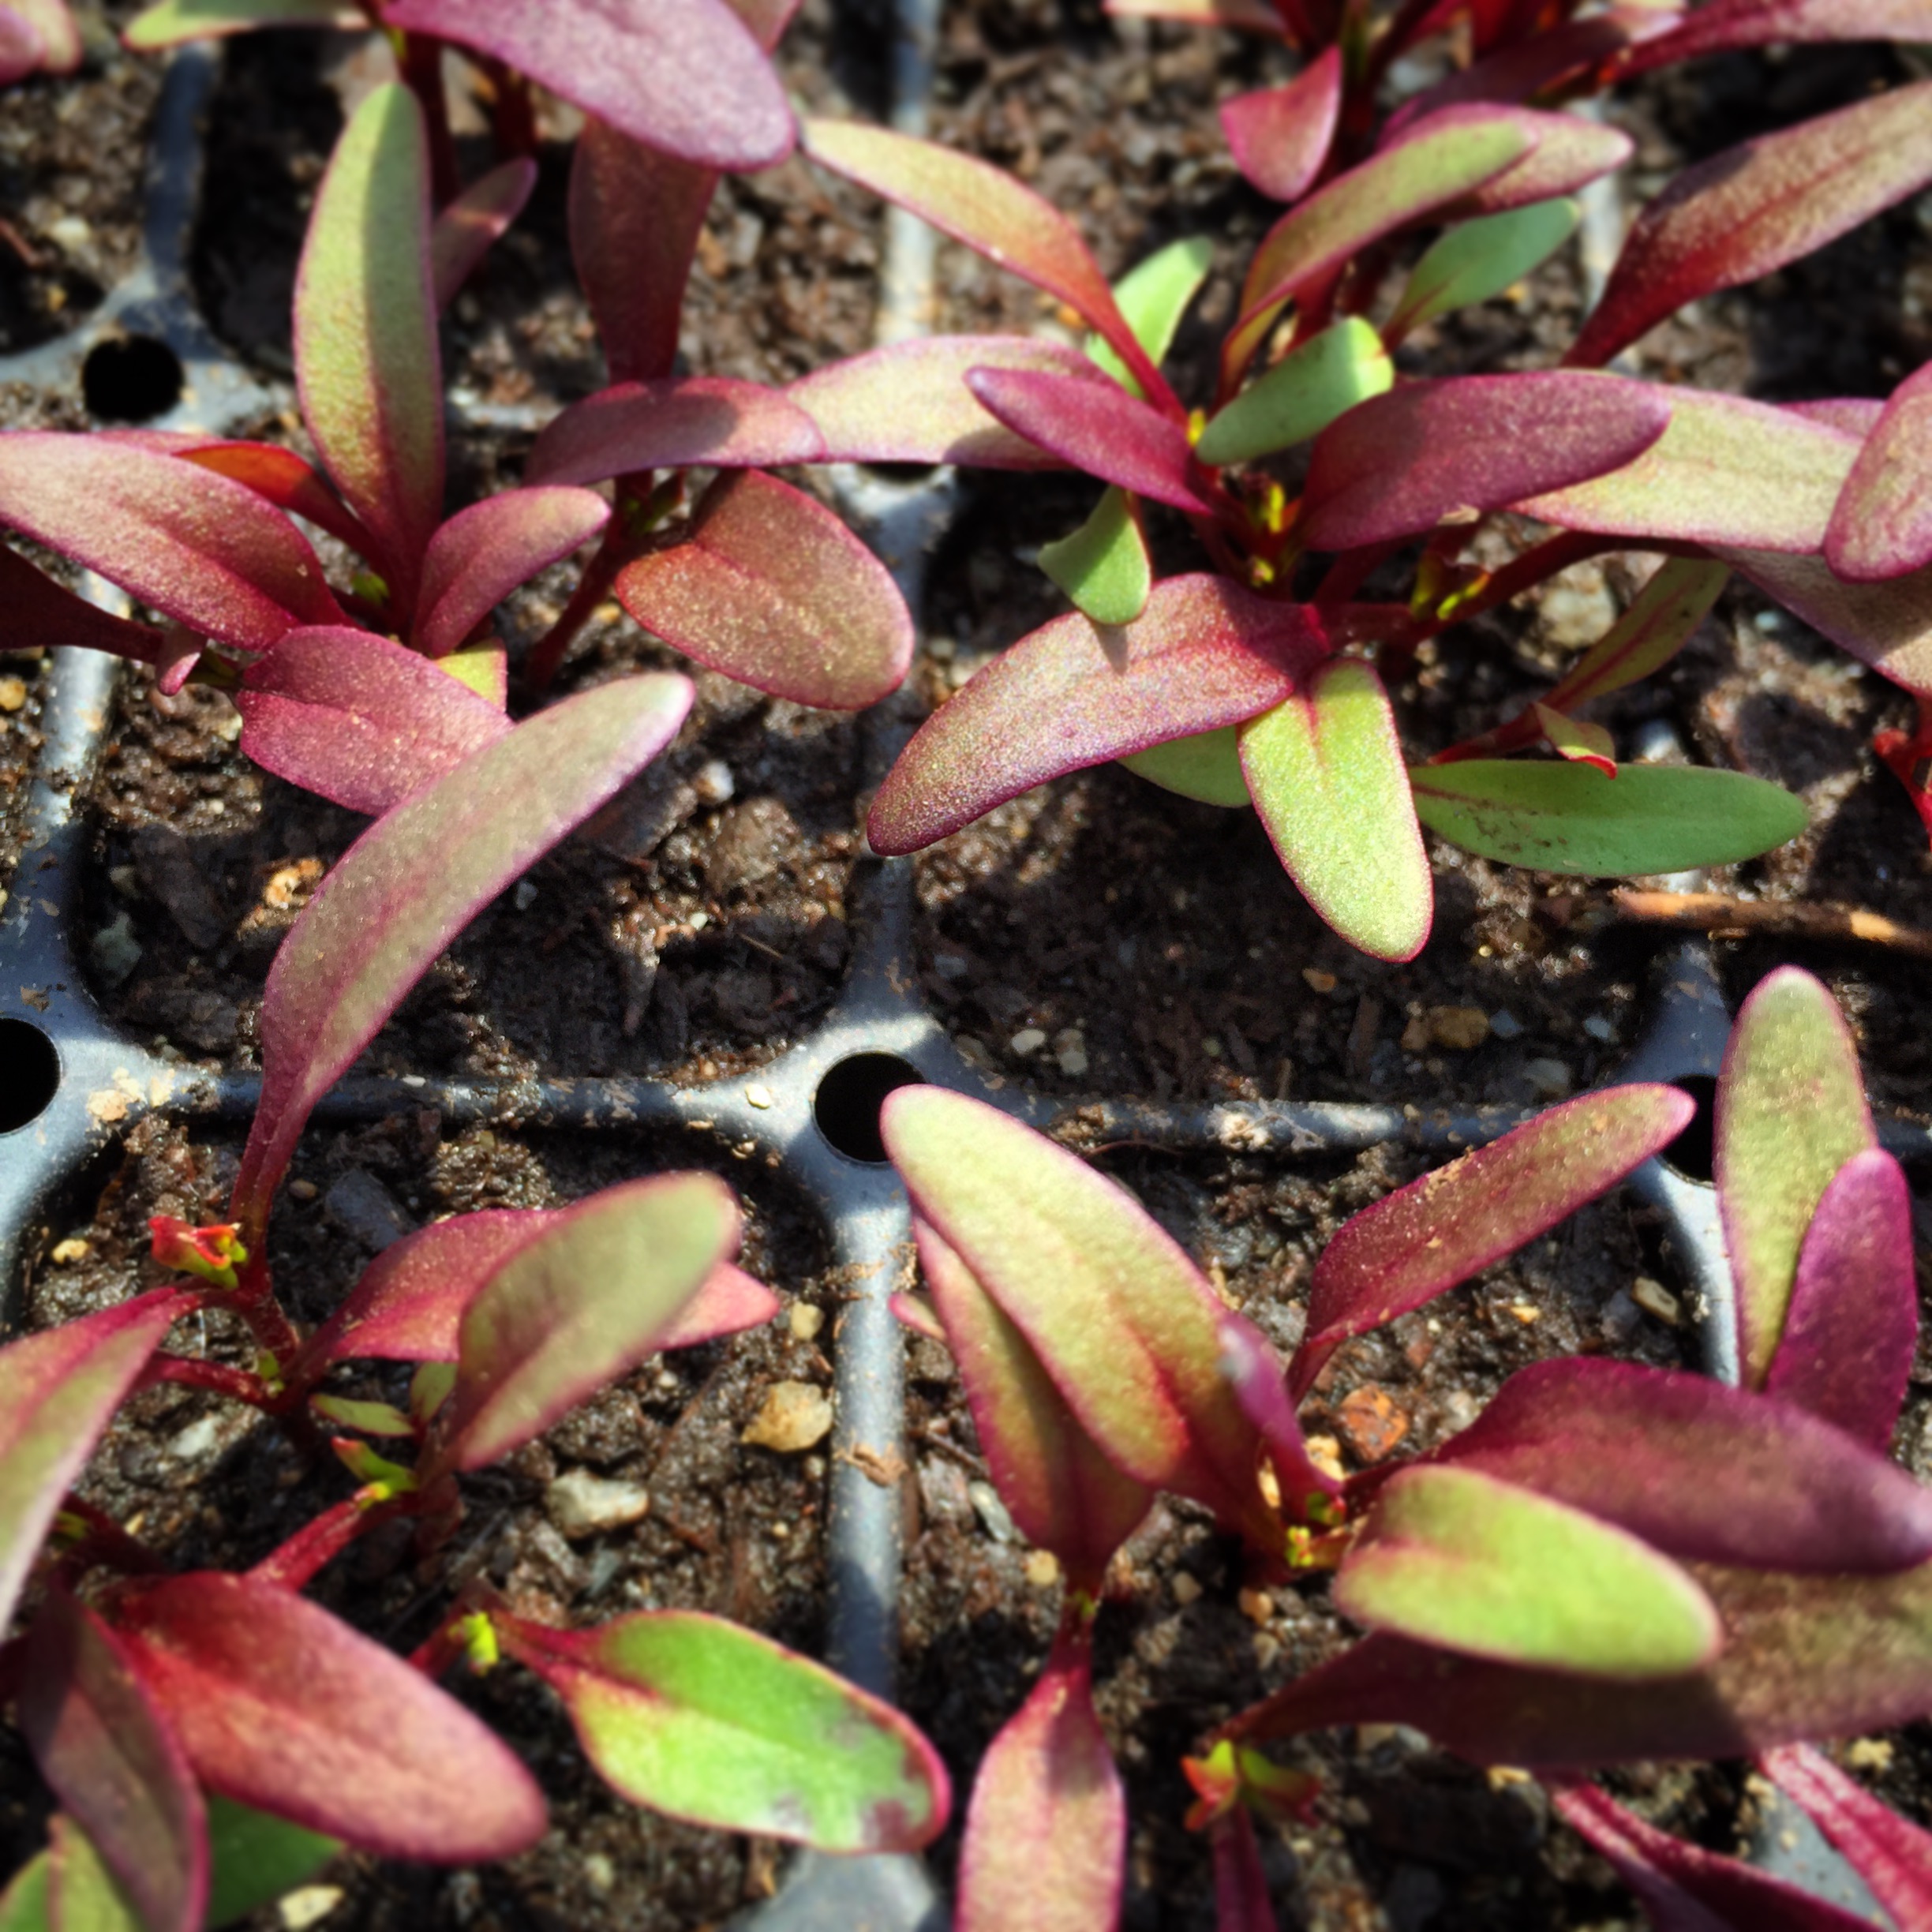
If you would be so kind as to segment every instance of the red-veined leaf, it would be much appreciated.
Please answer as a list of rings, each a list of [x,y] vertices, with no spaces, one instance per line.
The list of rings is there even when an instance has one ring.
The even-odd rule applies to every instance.
[[[1311,1286],[1306,1331],[1291,1366],[1291,1387],[1299,1400],[1336,1346],[1428,1301],[1549,1229],[1661,1149],[1689,1123],[1696,1110],[1688,1096],[1668,1086],[1637,1084],[1587,1095],[1551,1109],[1486,1147],[1476,1148],[1357,1213],[1331,1241],[1316,1265]]]
[[[1617,65],[1617,78],[1628,78],[1657,67],[1676,64],[1700,55],[1773,44],[1894,39],[1910,43],[1932,40],[1932,25],[1924,0],[1706,0],[1669,32],[1650,41]]]
[[[1174,739],[1242,721],[1282,701],[1331,648],[1312,610],[1261,599],[1221,577],[1202,575],[1170,579],[1155,586],[1141,618],[1118,631],[1103,635],[1082,613],[1072,613],[1042,627],[980,672],[921,728],[880,788],[867,824],[874,850],[899,854],[919,849],[1043,781]]]
[[[531,484],[583,484],[657,468],[738,467],[818,462],[826,456],[823,442],[811,417],[778,391],[734,377],[688,376],[620,384],[571,406],[552,420],[537,440],[526,466],[526,480]]]
[[[1608,632],[1589,649],[1544,701],[1544,707],[1567,714],[1581,705],[1642,679],[1669,661],[1690,637],[1720,596],[1731,574],[1728,565],[1696,558],[1668,558]]]
[[[671,740],[689,707],[692,687],[681,676],[657,675],[621,680],[578,695],[526,721],[390,812],[362,836],[333,869],[284,941],[269,975],[260,1023],[264,1089],[235,1185],[235,1211],[256,1230],[311,1109],[355,1058],[443,948],[492,897],[591,814]]]
[[[1275,200],[1286,203],[1299,200],[1319,176],[1327,156],[1339,114],[1342,88],[1340,49],[1331,45],[1286,84],[1230,97],[1218,109],[1223,130],[1237,167],[1252,186]]]
[[[799,490],[753,470],[721,475],[702,498],[681,542],[635,560],[618,574],[616,598],[636,621],[701,664],[792,702],[832,709],[856,710],[896,690],[909,669],[914,642],[911,616],[888,571],[834,514]]]
[[[1909,691],[1932,698],[1932,564],[1899,578],[1867,584],[1848,584],[1837,578],[1822,557],[1717,546],[1715,553],[1762,590],[1852,656]]]
[[[406,1663],[296,1594],[249,1577],[203,1572],[129,1589],[117,1607],[119,1631],[144,1687],[174,1728],[197,1775],[209,1789],[384,1856],[452,1863],[507,1857],[534,1845],[546,1829],[541,1791],[515,1754],[477,1720]]]
[[[494,243],[518,218],[536,184],[538,170],[534,159],[520,155],[500,164],[464,189],[436,215],[430,237],[431,276],[437,313],[444,312]]]
[[[1900,1817],[1811,1747],[1801,1745],[1779,1748],[1763,1755],[1761,1767],[1787,1795],[1807,1811],[1826,1837],[1864,1879],[1877,1900],[1904,1932],[1923,1932],[1932,1923],[1932,1833]]]
[[[1859,582],[1895,578],[1932,563],[1932,365],[1926,365],[1898,387],[1863,444],[1833,511],[1825,543],[1825,557],[1836,576]]]
[[[136,17],[122,34],[125,45],[137,51],[154,51],[191,40],[279,25],[350,29],[366,28],[369,19],[361,7],[334,0],[161,0]]]
[[[414,638],[419,649],[433,658],[455,651],[504,597],[551,564],[561,560],[602,530],[611,515],[608,504],[588,489],[559,486],[513,489],[471,505],[440,526],[425,552]]]
[[[1816,250],[1932,181],[1932,80],[1902,87],[1724,151],[1679,173],[1635,222],[1601,300],[1565,359],[1574,365],[1601,365],[1690,300],[1754,279]]]
[[[0,544],[0,648],[25,651],[74,645],[168,668],[190,666],[200,656],[200,638],[118,617],[67,590],[9,548]]]

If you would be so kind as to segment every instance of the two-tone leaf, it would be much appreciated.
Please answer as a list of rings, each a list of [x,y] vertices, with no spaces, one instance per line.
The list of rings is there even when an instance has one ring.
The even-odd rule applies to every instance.
[[[455,651],[511,592],[597,534],[609,520],[609,507],[591,491],[567,487],[515,489],[472,505],[439,527],[425,553],[414,636],[418,648],[434,659]]]
[[[1327,159],[1340,111],[1343,80],[1340,49],[1330,46],[1286,84],[1233,96],[1220,103],[1219,114],[1230,152],[1242,174],[1259,192],[1282,203],[1297,202],[1315,182]]]
[[[1194,447],[1201,462],[1222,466],[1251,461],[1316,436],[1349,409],[1391,389],[1395,370],[1379,332],[1361,317],[1348,317],[1301,343],[1211,417]]]
[[[763,385],[727,376],[672,377],[617,384],[566,409],[550,422],[538,438],[525,469],[530,484],[586,484],[632,473],[698,466],[736,468],[821,461],[826,451],[815,423],[798,404]]]
[[[1615,777],[1617,769],[1612,736],[1605,727],[1570,717],[1547,702],[1537,702],[1530,709],[1547,743],[1564,759],[1588,763],[1605,776]]]
[[[1932,564],[1932,365],[1919,369],[1895,391],[1864,443],[1833,513],[1825,544],[1825,558],[1836,576],[1861,583],[1896,578]]]
[[[276,507],[298,516],[335,536],[359,555],[368,558],[379,552],[380,545],[324,478],[299,454],[278,445],[233,440],[213,440],[190,435],[160,435],[140,432],[150,447],[162,447],[178,458],[242,483]]]
[[[132,1900],[79,1822],[65,1812],[56,1812],[50,1820],[43,1923],[32,1932],[147,1932]]]
[[[361,8],[336,0],[160,0],[137,16],[123,32],[125,45],[137,51],[155,51],[194,39],[283,25],[354,29],[367,26]]]
[[[1640,46],[1617,65],[1619,79],[1706,54],[1780,43],[1799,45],[1892,39],[1908,43],[1924,42],[1929,32],[1923,0],[1708,0],[1663,34]]]

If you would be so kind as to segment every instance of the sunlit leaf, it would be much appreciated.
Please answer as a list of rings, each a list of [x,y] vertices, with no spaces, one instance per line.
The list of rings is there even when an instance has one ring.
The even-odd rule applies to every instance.
[[[78,69],[86,50],[79,24],[66,0],[10,0],[9,10],[27,25],[39,43],[36,57],[39,69],[50,74],[68,75]]]
[[[763,385],[732,377],[673,376],[609,388],[561,411],[541,432],[525,467],[527,483],[585,485],[630,473],[695,466],[741,467],[819,461],[826,451],[815,423],[798,405]]]
[[[1213,243],[1205,236],[1182,238],[1142,261],[1114,286],[1115,298],[1122,316],[1149,359],[1157,368],[1166,358],[1179,324],[1212,266]],[[1088,344],[1088,353],[1094,363],[1137,397],[1143,393],[1138,382],[1103,339],[1095,338]]]
[[[1761,1766],[1783,1792],[1808,1812],[1827,1838],[1857,1870],[1896,1926],[1910,1928],[1932,1921],[1932,1833],[1901,1817],[1809,1744],[1780,1747],[1764,1755]]]
[[[1126,492],[1117,486],[1110,486],[1087,521],[1069,536],[1042,545],[1038,554],[1040,567],[1097,626],[1120,627],[1132,623],[1143,613],[1152,585],[1151,564],[1144,537]]]
[[[1317,178],[1328,155],[1341,107],[1342,75],[1340,48],[1327,47],[1290,82],[1233,96],[1222,102],[1218,110],[1229,148],[1243,176],[1262,193],[1285,204],[1298,201]]]
[[[302,1828],[221,1796],[211,1795],[206,1799],[208,1842],[212,1869],[206,1921],[212,1932],[283,1896],[315,1874],[342,1847],[339,1840]]]
[[[1229,725],[1167,741],[1123,756],[1120,762],[1140,777],[1179,795],[1222,807],[1241,807],[1251,803],[1239,751],[1240,726]]]
[[[1299,344],[1211,418],[1195,447],[1200,462],[1220,466],[1249,462],[1319,434],[1345,411],[1391,388],[1395,369],[1377,331],[1361,317],[1348,317]]]
[[[510,593],[599,533],[609,519],[609,507],[591,491],[553,486],[510,490],[470,506],[438,528],[425,554],[414,638],[418,648],[434,658],[455,650]]]
[[[1860,582],[1897,578],[1932,563],[1932,365],[1926,365],[1898,387],[1860,451],[1833,513],[1825,545],[1825,558],[1836,576]]]
[[[1642,679],[1673,657],[1713,607],[1730,577],[1729,566],[1698,558],[1668,558],[1608,632],[1589,649],[1548,696],[1547,706],[1566,713],[1582,704]]]
[[[1575,201],[1560,197],[1458,224],[1445,233],[1417,262],[1384,335],[1392,343],[1428,320],[1458,308],[1488,301],[1531,272],[1564,245],[1574,229],[1582,212]]]
[[[341,0],[161,0],[136,17],[123,32],[125,44],[138,51],[155,51],[188,40],[269,27],[289,25],[351,29],[366,28],[368,19],[358,6],[341,3]]]
[[[514,222],[526,203],[537,179],[537,164],[526,155],[505,161],[471,184],[436,215],[430,239],[432,283],[437,312],[444,311],[493,244]]]

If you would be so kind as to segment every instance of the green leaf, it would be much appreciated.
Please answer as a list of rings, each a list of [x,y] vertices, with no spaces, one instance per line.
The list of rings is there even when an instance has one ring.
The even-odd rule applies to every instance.
[[[1115,628],[1135,621],[1144,609],[1152,584],[1151,565],[1144,537],[1126,492],[1116,485],[1106,489],[1088,521],[1068,537],[1043,545],[1038,554],[1041,568],[1096,625]]]
[[[51,1854],[44,1849],[18,1870],[0,1897],[0,1932],[51,1932],[50,1901]]]
[[[1306,440],[1319,433],[1350,407],[1388,391],[1394,381],[1394,368],[1378,332],[1361,317],[1350,317],[1301,343],[1211,419],[1195,447],[1200,461],[1216,466],[1248,462]]]
[[[1697,768],[1626,765],[1613,779],[1583,764],[1472,760],[1411,769],[1416,809],[1421,822],[1452,843],[1485,857],[1545,871],[1586,876],[1643,875],[1730,863],[1757,856],[1801,833],[1809,820],[1802,801],[1770,783],[1734,773]]]
[[[1230,725],[1179,738],[1127,755],[1118,761],[1139,776],[1178,794],[1207,803],[1228,807],[1245,807],[1252,803],[1239,755],[1239,727]]]
[[[1391,707],[1378,675],[1363,661],[1337,657],[1322,665],[1300,691],[1240,729],[1241,760],[1249,792],[1279,856],[1312,905],[1341,936],[1375,957],[1399,961],[1413,957],[1427,939],[1432,916],[1432,882]]]
[[[942,1762],[908,1719],[819,1665],[724,1619],[685,1611],[627,1615],[590,1630],[559,1631],[504,1616],[495,1619],[504,1649],[543,1677],[564,1701],[588,1758],[625,1799],[698,1824],[790,1840],[833,1854],[915,1850],[929,1842],[945,1825],[950,1792]]]
[[[1335,1582],[1334,1601],[1351,1618],[1448,1649],[1511,1664],[1552,1667],[1582,1675],[1636,1678],[1674,1676],[1699,1668],[1717,1656],[1722,1638],[1717,1613],[1705,1593],[1683,1568],[1633,1536],[1568,1506],[1472,1470],[1430,1466],[1404,1471],[1386,1484]]]
[[[95,1845],[76,1821],[64,1813],[56,1813],[50,1823],[49,1920],[58,1932],[145,1932],[141,1921],[124,1891],[103,1862]]]
[[[309,1878],[341,1849],[341,1841],[211,1793],[205,1798],[212,1870],[206,1923],[212,1932],[270,1903]]]
[[[390,1403],[323,1395],[310,1397],[310,1407],[327,1422],[372,1435],[387,1437],[410,1437],[417,1432],[411,1419]]]
[[[1442,235],[1417,264],[1386,331],[1388,340],[1398,341],[1422,324],[1455,309],[1487,301],[1533,271],[1567,242],[1581,215],[1578,202],[1559,197],[1458,224]]]
[[[335,0],[163,0],[146,9],[129,24],[122,36],[126,46],[137,51],[153,51],[190,40],[275,26],[305,26],[351,29],[367,27],[367,18],[358,7]]]
[[[1113,286],[1116,301],[1131,331],[1155,367],[1165,358],[1181,319],[1208,275],[1212,263],[1213,245],[1210,238],[1200,236],[1178,240],[1138,264]],[[1098,366],[1137,397],[1144,394],[1141,386],[1103,339],[1095,335],[1086,345],[1086,353]]]
[[[1787,966],[1761,981],[1739,1011],[1720,1072],[1715,1119],[1714,1170],[1737,1298],[1742,1380],[1747,1388],[1763,1388],[1781,1338],[1803,1239],[1820,1200],[1844,1161],[1876,1144],[1855,1046],[1831,995],[1818,981],[1799,968]]]

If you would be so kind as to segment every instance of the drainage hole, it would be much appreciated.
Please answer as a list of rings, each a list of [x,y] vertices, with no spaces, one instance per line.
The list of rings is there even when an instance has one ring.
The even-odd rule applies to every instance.
[[[185,374],[178,358],[166,343],[149,336],[134,335],[103,341],[89,353],[83,366],[82,383],[86,409],[98,420],[140,423],[166,414],[181,401]]]
[[[1670,1082],[1688,1095],[1696,1103],[1697,1112],[1690,1121],[1661,1151],[1661,1157],[1666,1166],[1687,1179],[1709,1183],[1713,1178],[1714,1162],[1714,1106],[1717,1081],[1709,1076],[1690,1076]]]
[[[853,1054],[833,1065],[821,1079],[814,1101],[814,1119],[821,1133],[837,1151],[856,1161],[880,1165],[887,1159],[880,1129],[880,1110],[887,1095],[900,1088],[922,1083],[923,1077],[911,1063],[897,1054],[875,1051]]]
[[[58,1055],[51,1037],[37,1026],[18,1018],[0,1017],[0,1136],[27,1126],[47,1107],[58,1088],[60,1074]]]

